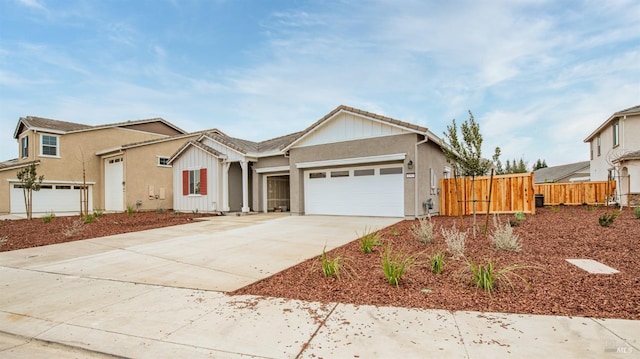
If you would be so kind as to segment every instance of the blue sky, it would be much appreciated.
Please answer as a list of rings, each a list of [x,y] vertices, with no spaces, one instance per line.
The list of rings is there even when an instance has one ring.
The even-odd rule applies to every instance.
[[[215,127],[230,135],[251,140],[262,140],[301,130],[342,104],[424,126],[441,136],[454,117],[460,123],[468,119],[468,110],[472,110],[484,137],[483,156],[490,157],[495,146],[501,146],[504,160],[523,157],[531,166],[539,157],[552,166],[589,159],[588,146],[582,142],[596,127],[616,111],[640,104],[640,2],[634,0],[580,1],[426,1],[412,0],[343,1],[190,1],[0,0],[0,161],[17,157],[19,147],[12,136],[19,117],[31,115],[94,125],[159,116],[190,132]]]

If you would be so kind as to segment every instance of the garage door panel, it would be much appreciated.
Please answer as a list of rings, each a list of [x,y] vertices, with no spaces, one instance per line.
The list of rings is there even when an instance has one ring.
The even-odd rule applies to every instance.
[[[32,201],[33,209],[32,213],[51,213],[74,212],[79,212],[80,208],[80,191],[79,186],[64,184],[53,185],[46,184],[38,191],[34,191]],[[22,214],[26,213],[24,201],[24,195],[21,186],[17,184],[12,184],[10,194],[10,209],[11,213]],[[93,208],[92,199],[92,186],[89,186],[89,208]]]
[[[318,173],[324,171],[305,171],[305,213],[312,214],[383,216],[404,217],[404,193],[403,174],[399,173],[383,175],[380,174],[380,169],[376,168],[374,175],[354,176],[354,169],[350,170],[350,177],[331,177],[331,172],[342,171],[346,169],[336,169],[326,170],[326,178],[311,178],[310,173]]]

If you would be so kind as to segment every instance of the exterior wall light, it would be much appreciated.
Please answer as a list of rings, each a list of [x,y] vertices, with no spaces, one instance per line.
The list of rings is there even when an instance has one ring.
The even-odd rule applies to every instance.
[[[408,169],[411,169],[409,170],[413,169],[413,161],[411,160],[409,160],[407,164]]]

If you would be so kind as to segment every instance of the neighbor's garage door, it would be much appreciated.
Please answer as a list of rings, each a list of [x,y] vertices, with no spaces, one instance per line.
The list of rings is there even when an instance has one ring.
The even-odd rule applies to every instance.
[[[304,175],[305,201],[305,214],[339,215],[404,217],[404,190],[403,169],[401,165],[385,167],[368,167],[313,170],[305,171]]]
[[[64,184],[42,184],[40,191],[33,191],[33,213],[51,213],[76,212],[80,212],[80,187],[76,185]],[[23,190],[19,184],[11,184],[10,199],[10,212],[16,214],[26,213],[24,201]],[[89,189],[89,209],[93,208],[92,199],[92,187],[90,184]]]

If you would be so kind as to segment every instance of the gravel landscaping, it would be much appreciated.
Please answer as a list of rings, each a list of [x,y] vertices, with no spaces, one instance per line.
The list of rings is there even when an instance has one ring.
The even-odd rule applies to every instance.
[[[440,228],[450,229],[454,224],[460,228],[460,218],[433,217],[435,238],[431,244],[422,244],[414,238],[410,228],[418,221],[405,221],[380,231],[384,245],[375,247],[371,254],[362,254],[358,240],[326,253],[329,260],[339,257],[342,264],[339,278],[323,276],[319,256],[233,293],[290,298],[314,301],[440,309],[613,318],[640,320],[640,222],[629,209],[623,210],[610,227],[600,227],[598,219],[603,213],[613,213],[613,208],[573,207],[560,206],[552,208],[542,208],[512,229],[521,242],[521,251],[497,251],[490,240],[480,233],[474,239],[470,234],[466,241],[465,258],[454,259],[448,251]],[[523,266],[507,274],[512,283],[498,282],[492,294],[472,285],[469,263],[484,264],[489,260],[494,261],[497,270],[514,265]],[[383,272],[381,255],[389,244],[394,253],[402,252],[416,257],[414,265],[407,270],[399,285],[389,285]],[[621,271],[616,274],[591,274],[565,261],[572,258],[592,259]],[[441,274],[432,274],[429,259],[436,253],[444,254],[445,263]],[[472,223],[472,216],[466,216],[463,220],[467,230]],[[478,226],[485,225],[485,215],[477,215]],[[514,216],[502,215],[501,220],[505,222]],[[489,220],[490,235],[494,224]]]

